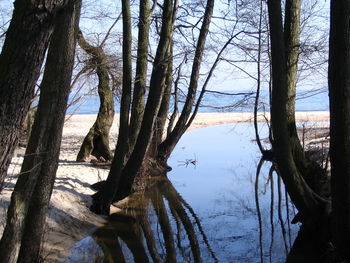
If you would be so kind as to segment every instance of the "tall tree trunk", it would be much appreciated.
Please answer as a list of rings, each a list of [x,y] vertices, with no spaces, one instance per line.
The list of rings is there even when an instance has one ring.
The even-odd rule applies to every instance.
[[[288,131],[288,127],[286,107],[287,90],[287,82],[285,56],[285,48],[283,34],[281,4],[281,0],[268,0],[268,7],[271,44],[272,68],[272,102],[271,117],[274,140],[274,150],[276,154],[276,159],[279,171],[293,202],[305,220],[314,224],[318,224],[321,215],[322,205],[321,201],[307,184],[300,174],[293,159],[292,151]]]
[[[8,167],[11,161],[25,118],[30,106],[31,100],[33,97],[35,84],[39,76],[40,70],[52,31],[56,14],[59,9],[66,4],[68,0],[47,0],[43,1],[21,0],[16,0],[14,4],[14,10],[12,19],[6,34],[6,37],[0,57],[0,189],[6,175]]]
[[[346,261],[350,261],[350,253],[349,249],[350,239],[350,114],[350,33],[350,5],[349,1],[341,0],[331,0],[331,23],[330,36],[329,59],[329,77],[330,111],[330,149],[331,171],[332,200],[333,222],[334,237],[335,245]]]
[[[96,213],[108,215],[109,211],[110,205],[115,195],[120,179],[122,170],[124,166],[128,149],[129,123],[129,116],[131,100],[132,72],[131,47],[132,42],[131,27],[130,0],[122,1],[123,27],[123,85],[120,109],[119,132],[118,139],[115,152],[110,171],[107,178],[107,182],[93,197],[93,203],[91,210]]]
[[[141,125],[143,115],[144,111],[144,96],[146,89],[147,76],[148,52],[149,30],[151,11],[148,0],[140,0],[139,21],[138,28],[138,47],[137,52],[136,73],[134,86],[133,97],[131,112],[130,124],[129,145],[129,152],[131,153],[134,147]]]
[[[325,181],[326,173],[318,163],[307,158],[298,136],[295,117],[295,111],[296,91],[298,68],[298,62],[300,42],[300,22],[301,0],[287,0],[285,5],[284,38],[285,43],[287,82],[287,103],[286,105],[288,130],[290,138],[290,142],[293,158],[299,171],[310,187],[319,194],[323,195],[320,185]]]
[[[100,100],[100,105],[98,114],[95,122],[84,139],[77,157],[77,161],[87,161],[91,154],[98,159],[101,157],[108,161],[112,159],[112,154],[109,145],[109,133],[113,122],[114,114],[114,106],[113,93],[110,85],[107,62],[107,57],[101,45],[96,47],[89,44],[85,39],[79,30],[78,37],[78,42],[81,48],[92,57],[94,66],[96,69],[99,81],[98,86],[98,92]]]
[[[168,58],[169,58],[168,62],[164,93],[163,95],[161,104],[158,113],[155,123],[153,134],[152,141],[149,148],[148,153],[150,156],[156,158],[158,154],[158,148],[162,141],[164,135],[166,122],[168,117],[169,106],[170,102],[172,86],[173,76],[173,50],[171,42]]]
[[[208,0],[207,3],[203,20],[197,44],[194,60],[193,62],[189,88],[184,106],[181,114],[173,130],[167,137],[160,145],[159,148],[158,159],[163,162],[166,162],[177,143],[187,128],[186,125],[191,113],[192,108],[196,94],[198,83],[200,68],[204,52],[206,37],[208,33],[209,29],[210,22],[214,7],[214,0]]]
[[[46,214],[55,178],[58,162],[63,127],[73,65],[75,45],[74,27],[78,21],[80,7],[74,8],[74,1],[70,1],[69,5],[59,14],[56,27],[50,45],[43,80],[41,86],[41,93],[37,112],[20,175],[14,189],[8,211],[7,222],[0,244],[0,262],[8,263],[15,262],[37,262],[45,223]],[[61,50],[65,50],[64,55]],[[17,261],[18,252],[20,253]]]
[[[165,87],[165,79],[166,79],[169,49],[170,44],[171,44],[175,12],[172,0],[164,0],[163,12],[161,33],[156,55],[153,65],[153,69],[150,82],[150,89],[141,126],[139,134],[133,151],[122,173],[121,180],[118,186],[118,190],[116,194],[116,199],[121,199],[130,194],[134,180],[143,163],[148,147],[151,141],[154,128],[154,124],[159,110]]]
[[[304,167],[305,171],[305,158],[303,149],[299,140],[296,127],[295,114],[296,87],[297,81],[297,76],[298,62],[300,42],[300,20],[301,0],[286,0],[285,7],[284,36],[285,45],[286,51],[286,57],[287,95],[287,103],[286,105],[288,128],[290,139],[290,141],[294,159],[298,167]]]

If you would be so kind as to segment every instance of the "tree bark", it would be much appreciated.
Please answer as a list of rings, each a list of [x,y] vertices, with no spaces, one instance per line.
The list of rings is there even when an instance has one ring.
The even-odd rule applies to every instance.
[[[93,203],[91,209],[94,213],[109,215],[109,210],[111,202],[112,202],[120,180],[122,170],[126,161],[126,156],[128,152],[129,121],[129,117],[131,98],[132,74],[131,47],[132,42],[131,27],[130,0],[126,0],[122,2],[123,26],[123,85],[120,109],[119,132],[118,139],[115,152],[110,171],[107,178],[107,183],[105,183],[100,191],[93,195]]]
[[[164,93],[163,95],[161,104],[158,113],[155,123],[155,125],[152,137],[152,141],[148,150],[147,154],[152,158],[156,158],[158,154],[158,148],[161,143],[163,139],[165,128],[166,123],[168,115],[170,101],[171,95],[173,76],[173,57],[172,44],[171,42],[168,58],[167,74],[166,76]]]
[[[75,45],[74,26],[78,22],[79,8],[74,8],[74,1],[70,1],[68,5],[57,18],[57,25],[53,34],[48,53],[44,75],[41,87],[41,93],[37,112],[20,174],[13,193],[8,211],[7,222],[0,244],[0,262],[8,263],[15,262],[38,262],[40,248],[45,222],[46,214],[55,178],[58,162],[63,127],[73,65]],[[19,256],[17,261],[18,251]]]
[[[0,57],[0,189],[5,177],[15,149],[25,117],[29,109],[32,97],[33,97],[35,84],[39,76],[40,70],[52,31],[56,14],[67,2],[67,0],[47,0],[43,1],[21,0],[17,0],[14,4],[14,10],[12,19],[6,34],[6,37]]]
[[[198,85],[199,73],[205,46],[206,37],[208,33],[209,29],[210,22],[214,7],[214,0],[208,0],[207,3],[203,20],[197,44],[194,60],[193,62],[189,88],[184,106],[180,116],[173,130],[167,137],[160,145],[158,151],[158,159],[162,162],[166,162],[177,143],[187,128],[187,122],[190,117],[193,104],[195,98]]]
[[[100,100],[100,105],[98,114],[95,122],[84,139],[77,157],[77,161],[87,161],[91,155],[95,156],[98,160],[101,156],[107,161],[112,160],[112,154],[109,145],[109,133],[113,122],[114,114],[114,106],[113,93],[110,87],[110,83],[107,62],[107,57],[101,45],[96,47],[89,44],[85,39],[80,30],[77,35],[79,46],[88,54],[92,57],[94,68],[95,66],[99,81],[98,86],[98,92]]]
[[[300,42],[300,24],[301,0],[287,0],[285,6],[284,36],[286,56],[287,88],[287,102],[286,106],[287,116],[287,122],[291,148],[294,160],[299,171],[310,187],[319,194],[323,196],[322,190],[322,184],[327,176],[325,172],[317,162],[311,160],[305,156],[305,153],[298,136],[295,117],[295,110],[296,92],[298,68],[298,62]]]
[[[331,171],[332,202],[333,220],[333,227],[334,241],[337,249],[347,262],[350,260],[350,252],[348,248],[350,241],[350,114],[350,33],[350,1],[340,0],[335,1],[331,0],[331,23],[330,36],[329,59],[329,87],[330,109],[330,149]]]
[[[284,36],[286,65],[287,89],[287,100],[286,107],[288,131],[289,132],[291,149],[295,163],[299,170],[304,176],[307,180],[307,162],[304,151],[300,142],[297,131],[295,116],[296,87],[297,83],[297,78],[298,62],[300,42],[300,20],[301,0],[287,0],[285,6]],[[311,184],[311,179],[306,181]]]
[[[129,144],[129,153],[131,153],[134,147],[141,125],[145,105],[144,100],[144,96],[146,89],[147,76],[148,54],[149,30],[150,19],[151,15],[151,11],[148,0],[140,0],[140,15],[138,27],[139,28],[138,35],[138,46],[137,53],[136,72],[133,95],[133,99],[132,103],[130,123]]]
[[[317,225],[321,216],[322,204],[320,200],[308,185],[300,174],[293,159],[292,151],[288,131],[288,127],[286,107],[287,90],[287,82],[285,56],[285,48],[283,34],[281,4],[281,0],[268,0],[268,7],[271,44],[272,68],[272,102],[271,117],[274,141],[274,151],[276,154],[276,160],[279,171],[293,202],[305,220],[304,223],[311,223]]]

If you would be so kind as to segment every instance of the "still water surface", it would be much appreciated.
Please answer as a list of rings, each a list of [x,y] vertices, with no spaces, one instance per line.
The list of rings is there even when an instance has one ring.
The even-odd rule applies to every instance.
[[[227,91],[222,94],[246,94],[244,95],[239,95],[235,96],[206,93],[199,109],[199,112],[253,112],[255,99],[255,91],[249,90],[240,90],[236,91]],[[296,111],[327,111],[329,108],[329,101],[327,88],[323,88],[323,89],[311,91],[298,91],[296,97]],[[97,114],[99,109],[100,103],[99,97],[96,95],[89,95],[85,96],[77,103],[70,106],[67,110],[67,114]],[[269,105],[269,96],[267,90],[262,90],[260,96],[260,102],[266,105]],[[115,110],[119,112],[120,105],[117,99],[115,101]],[[183,106],[183,100],[186,98],[181,98],[179,104],[179,111],[181,111]],[[76,98],[70,97],[70,102]]]
[[[168,178],[159,179],[155,185],[146,192],[137,194],[124,209],[122,214],[114,215],[106,226],[97,230],[93,235],[78,242],[72,250],[67,262],[268,262],[285,262],[287,254],[296,236],[299,226],[289,224],[295,212],[284,192],[284,188],[274,172],[270,172],[271,163],[262,164],[260,175],[256,177],[260,155],[253,139],[253,124],[241,123],[203,128],[187,132],[180,141],[169,162],[173,169],[167,176]]]

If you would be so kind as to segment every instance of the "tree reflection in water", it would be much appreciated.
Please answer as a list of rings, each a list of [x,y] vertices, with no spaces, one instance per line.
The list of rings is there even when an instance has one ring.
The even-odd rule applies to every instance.
[[[290,224],[295,215],[294,208],[276,171],[270,162],[258,162],[261,154],[257,151],[255,142],[251,140],[253,136],[248,122],[235,125],[234,133],[231,126],[210,127],[191,131],[186,135],[175,153],[170,165],[177,168],[168,174],[172,184],[165,178],[160,180],[149,189],[142,193],[137,193],[125,203],[118,203],[120,210],[108,224],[90,237],[78,242],[67,262],[71,263],[108,262],[218,262],[258,263],[262,262],[285,263],[288,255],[288,263],[317,262],[324,253],[319,250],[320,239],[315,235],[311,238],[302,230],[296,239],[300,226]],[[195,167],[177,166],[179,161],[193,155],[195,152],[199,160]],[[227,156],[234,157],[228,160]]]
[[[261,160],[257,166],[255,178],[251,181],[254,191],[256,210],[249,205],[249,201],[242,200],[247,196],[235,196],[241,214],[229,214],[224,217],[236,220],[242,224],[236,224],[236,230],[243,231],[242,227],[247,223],[257,222],[259,233],[248,233],[243,236],[235,236],[226,239],[231,225],[218,222],[215,211],[209,214],[207,218],[201,213],[201,218],[198,217],[193,209],[177,191],[169,180],[165,176],[154,179],[153,185],[143,192],[135,193],[125,201],[117,203],[118,212],[111,215],[109,222],[103,227],[98,229],[92,236],[95,246],[90,254],[83,259],[78,255],[83,251],[86,255],[87,247],[75,251],[68,262],[101,262],[105,263],[122,262],[222,262],[223,258],[228,259],[232,258],[232,262],[248,262],[284,262],[291,247],[291,242],[295,233],[291,232],[290,216],[294,216],[293,206],[289,205],[289,199],[272,163],[265,163]],[[232,255],[227,253],[233,246],[240,247],[239,250],[245,249],[246,253],[244,257],[232,251]],[[222,238],[215,233],[223,229],[225,234]],[[211,232],[210,240],[204,230]],[[205,222],[205,230],[200,222]],[[220,261],[216,254],[220,253]],[[255,246],[255,241],[260,246]],[[269,165],[271,169],[265,169]],[[252,248],[248,248],[248,243]]]
[[[294,207],[289,198],[282,181],[273,163],[267,162],[270,167],[267,178],[261,171],[265,162],[262,158],[258,163],[255,180],[255,199],[259,228],[260,262],[267,262],[274,263],[277,259],[273,257],[279,250],[274,248],[274,244],[276,237],[275,225],[278,224],[280,228],[280,236],[279,240],[283,241],[284,250],[287,263],[313,263],[332,262],[326,256],[326,251],[331,248],[327,246],[325,240],[329,240],[322,231],[317,231],[310,229],[306,229],[302,225],[293,243],[292,242],[293,236],[291,224],[291,217],[295,216],[295,212]],[[270,204],[269,208],[270,216],[268,225],[267,218],[261,213],[260,197],[267,194],[268,184],[270,187]],[[275,191],[275,184],[277,184],[277,204],[276,205],[274,199]],[[270,239],[263,238],[270,233]],[[275,218],[274,211],[277,210],[277,219]],[[277,183],[275,181],[274,177],[277,179]]]
[[[121,208],[121,212],[111,215],[110,222],[95,232],[92,236],[95,241],[103,251],[103,257],[96,257],[95,262],[130,262],[130,255],[135,262],[218,262],[214,253],[202,228],[200,221],[194,211],[176,190],[167,178],[163,177],[157,179],[156,184],[142,193],[135,193],[125,204],[121,203],[117,204]],[[203,259],[202,247],[200,243],[205,244],[205,254],[211,257]]]
[[[278,240],[282,240],[283,242],[284,252],[287,257],[292,245],[291,246],[292,238],[292,234],[290,222],[290,210],[293,209],[293,213],[295,216],[294,206],[290,202],[286,190],[282,187],[283,185],[281,179],[273,163],[269,162],[265,163],[270,166],[268,174],[260,173],[265,161],[264,159],[260,159],[257,167],[255,179],[255,199],[258,222],[259,222],[259,239],[260,261],[262,263],[268,260],[268,262],[277,262],[273,255],[281,253],[280,249],[276,249],[275,244],[276,234],[279,234]],[[267,195],[268,187],[270,191],[270,205],[264,207],[269,207],[269,216],[263,215],[261,211],[260,196]],[[275,204],[275,193],[277,184],[277,204]],[[280,231],[275,231],[275,226],[277,223],[280,227]],[[275,211],[277,211],[277,220],[275,217]],[[274,176],[277,177],[275,181]],[[265,234],[266,238],[263,238]],[[268,240],[269,233],[270,235]]]

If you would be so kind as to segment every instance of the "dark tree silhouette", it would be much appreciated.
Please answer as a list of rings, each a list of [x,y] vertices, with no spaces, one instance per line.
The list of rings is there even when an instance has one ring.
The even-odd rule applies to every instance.
[[[56,175],[63,128],[73,66],[75,47],[75,28],[79,22],[80,1],[70,1],[66,8],[58,15],[55,29],[50,44],[41,89],[41,93],[37,112],[20,174],[11,197],[11,202],[8,209],[6,226],[0,244],[0,263],[12,263],[39,262],[39,255],[44,229],[47,211]],[[64,55],[61,50],[65,50]]]
[[[331,171],[332,201],[334,240],[336,247],[346,262],[350,260],[350,252],[348,248],[350,241],[350,158],[350,57],[350,5],[349,1],[341,0],[331,0],[331,23],[330,36],[329,59],[329,76],[330,120],[330,149]]]
[[[30,106],[31,101],[33,97],[35,84],[39,76],[40,70],[51,34],[53,30],[54,23],[57,13],[69,0],[44,0],[46,1],[17,0],[14,4],[14,10],[11,22],[7,31],[6,37],[0,57],[0,189],[4,180],[18,140],[22,126]]]

